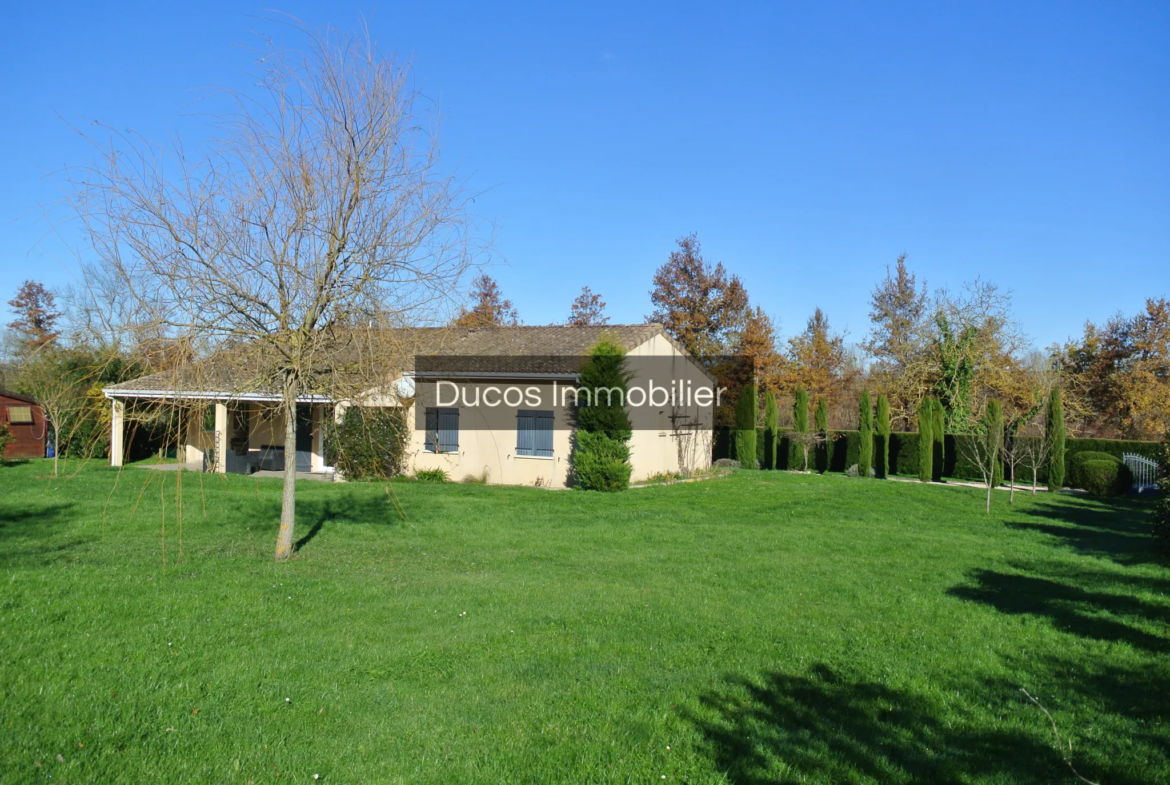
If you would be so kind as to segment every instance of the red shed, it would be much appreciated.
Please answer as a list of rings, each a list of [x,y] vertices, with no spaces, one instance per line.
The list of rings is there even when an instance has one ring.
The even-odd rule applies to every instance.
[[[2,457],[7,458],[44,458],[47,430],[43,410],[33,398],[17,394],[0,388],[0,423],[5,424],[15,439],[14,443],[9,444]]]

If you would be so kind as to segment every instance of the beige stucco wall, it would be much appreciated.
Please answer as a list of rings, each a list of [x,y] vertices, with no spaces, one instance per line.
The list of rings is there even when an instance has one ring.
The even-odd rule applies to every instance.
[[[439,454],[425,451],[425,431],[416,427],[407,446],[408,470],[443,468],[452,480],[486,477],[490,484],[529,485],[563,488],[570,482],[570,458],[572,445],[571,398],[564,395],[565,381],[545,381],[501,379],[489,382],[460,382],[461,390],[471,402],[482,399],[489,387],[520,386],[540,399],[540,403],[529,400],[518,406],[502,406],[489,416],[481,408],[459,405],[459,451]],[[673,406],[667,404],[657,411],[654,429],[636,428],[630,442],[634,483],[655,475],[706,468],[710,465],[713,407],[709,405]],[[553,458],[517,456],[516,411],[522,408],[554,411]],[[672,378],[691,382],[693,386],[711,385],[711,381],[663,335],[658,335],[627,353],[630,357],[659,356],[672,358],[669,365]],[[373,405],[398,405],[392,390],[366,402]],[[698,422],[699,428],[675,428],[673,422]],[[635,374],[629,386],[643,386],[649,381]],[[417,422],[413,404],[406,414],[412,424]],[[659,386],[670,380],[654,379]]]

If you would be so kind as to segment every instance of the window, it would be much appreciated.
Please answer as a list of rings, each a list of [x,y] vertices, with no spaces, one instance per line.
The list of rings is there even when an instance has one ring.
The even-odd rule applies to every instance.
[[[428,407],[425,412],[425,451],[430,452],[446,453],[458,451],[459,413],[458,408],[444,408]]]
[[[518,410],[517,415],[517,456],[546,457],[553,458],[553,426],[554,416],[552,411]]]
[[[8,420],[10,424],[33,424],[32,408],[29,406],[8,406]]]

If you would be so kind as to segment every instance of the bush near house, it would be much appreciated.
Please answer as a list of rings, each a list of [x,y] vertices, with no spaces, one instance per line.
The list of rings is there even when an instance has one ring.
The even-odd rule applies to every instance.
[[[402,410],[395,408],[367,408],[352,406],[346,409],[338,423],[328,416],[325,420],[325,433],[326,461],[348,479],[357,480],[386,478],[400,475],[403,470],[404,453],[409,431]]]
[[[8,445],[15,441],[15,438],[5,424],[0,423],[0,461],[4,460],[4,454]]]

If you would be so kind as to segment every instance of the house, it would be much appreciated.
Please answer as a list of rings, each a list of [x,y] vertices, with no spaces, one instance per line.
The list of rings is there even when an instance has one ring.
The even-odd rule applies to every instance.
[[[344,397],[311,390],[299,396],[295,444],[288,450],[278,391],[247,383],[240,368],[157,374],[106,387],[103,393],[112,400],[111,463],[121,466],[128,416],[133,407],[152,404],[175,405],[183,411],[183,425],[176,437],[183,462],[215,472],[250,473],[260,469],[281,469],[290,451],[299,472],[328,474],[323,424],[353,405],[400,408],[411,430],[406,448],[407,472],[441,468],[454,480],[473,478],[495,484],[570,487],[574,410],[594,396],[613,392],[581,390],[577,384],[581,362],[603,336],[625,350],[629,383],[625,406],[634,429],[630,442],[634,482],[658,474],[705,468],[710,465],[713,410],[722,393],[712,377],[656,324],[585,327],[420,328],[402,332],[413,339],[414,354],[381,360],[378,376]]]
[[[3,453],[3,458],[40,458],[45,456],[47,429],[43,410],[34,398],[17,394],[0,388],[0,421],[6,426],[15,439]]]

